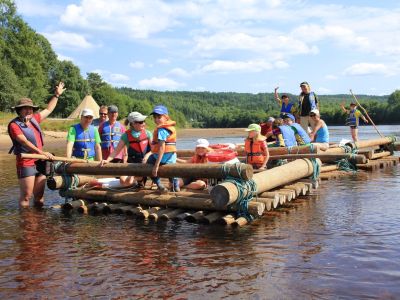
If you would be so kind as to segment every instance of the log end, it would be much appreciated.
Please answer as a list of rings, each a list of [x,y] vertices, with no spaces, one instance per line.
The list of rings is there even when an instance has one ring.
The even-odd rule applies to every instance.
[[[229,203],[230,195],[229,191],[225,186],[221,185],[217,185],[211,190],[210,195],[210,197],[215,207],[221,209],[226,207]]]

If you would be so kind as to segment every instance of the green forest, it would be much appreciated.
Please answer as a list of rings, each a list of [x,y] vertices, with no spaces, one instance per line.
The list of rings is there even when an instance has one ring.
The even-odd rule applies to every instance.
[[[148,90],[139,90],[128,88],[115,88],[104,81],[99,74],[91,73],[82,76],[80,69],[70,61],[63,61],[59,60],[50,43],[43,35],[37,33],[19,16],[14,1],[6,0],[0,0],[0,111],[9,112],[17,99],[23,96],[31,97],[37,105],[44,106],[53,93],[53,88],[59,80],[65,82],[67,89],[60,99],[52,117],[58,117],[63,118],[69,115],[87,94],[91,94],[100,106],[114,104],[118,106],[122,118],[132,111],[139,111],[144,114],[150,113],[153,106],[157,104],[163,104],[167,106],[173,119],[177,121],[178,127],[198,127],[211,128],[244,127],[251,123],[264,121],[268,116],[277,116],[280,110],[276,103],[272,92],[255,94],[248,93],[171,91],[164,92]],[[391,95],[379,96],[357,95],[358,99],[367,110],[376,124],[398,124],[400,112],[400,90],[396,90]],[[344,124],[345,117],[341,111],[339,104],[345,99],[347,104],[352,100],[350,95],[320,95],[319,99],[322,118],[329,124]],[[292,102],[297,102],[298,95],[289,95]]]

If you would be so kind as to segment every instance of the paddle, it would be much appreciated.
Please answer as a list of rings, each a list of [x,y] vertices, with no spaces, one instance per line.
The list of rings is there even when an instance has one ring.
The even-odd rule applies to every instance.
[[[351,89],[350,88],[350,92],[353,97],[355,100],[358,106],[362,109],[369,121],[373,126],[377,132],[381,137],[383,137],[385,136],[381,134],[372,120],[368,114],[368,113],[364,107],[360,104],[356,97],[353,93]]]

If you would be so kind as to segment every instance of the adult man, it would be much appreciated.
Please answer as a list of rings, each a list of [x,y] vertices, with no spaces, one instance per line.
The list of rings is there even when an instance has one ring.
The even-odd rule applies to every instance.
[[[99,134],[98,129],[91,124],[93,117],[93,111],[90,109],[83,109],[81,114],[80,123],[71,126],[68,132],[67,140],[67,144],[66,157],[73,157],[91,160],[97,159],[95,160],[102,161],[102,156],[100,144],[101,140]]]
[[[296,140],[298,145],[306,145],[311,143],[311,140],[309,136],[306,131],[302,128],[300,124],[296,123],[295,122],[295,118],[292,114],[288,113],[282,116],[282,117],[285,124],[291,127],[294,132]]]
[[[103,159],[107,159],[110,154],[116,149],[119,142],[121,138],[121,136],[125,131],[125,127],[117,120],[118,116],[118,109],[116,105],[112,105],[108,107],[108,121],[103,122],[99,127],[99,132],[101,140],[101,144],[102,154]],[[126,148],[124,148],[124,151],[120,151],[114,158],[111,162],[123,162],[123,158],[126,157]]]
[[[16,156],[17,174],[20,188],[19,207],[29,207],[30,198],[34,195],[34,206],[43,206],[44,201],[43,197],[46,180],[44,162],[33,159],[21,159],[21,153],[33,153],[42,154],[51,159],[53,156],[51,153],[43,151],[43,141],[42,132],[39,124],[51,114],[56,106],[59,96],[65,91],[63,82],[61,82],[55,87],[55,92],[47,106],[47,108],[38,113],[34,113],[39,107],[34,105],[32,100],[28,98],[23,98],[19,100],[16,106],[12,107],[16,112],[19,115],[8,124],[8,132],[12,141],[13,145],[9,152],[13,151]]]
[[[93,120],[92,125],[98,128],[104,122],[108,120],[107,114],[108,116],[108,110],[107,106],[103,105],[99,108],[99,118]]]
[[[313,129],[315,126],[314,122],[311,117],[310,119],[309,113],[310,115],[311,110],[318,109],[319,111],[319,105],[317,95],[313,92],[311,91],[310,86],[307,82],[303,82],[300,84],[301,92],[299,98],[299,106],[298,111],[299,109],[300,124],[307,133],[309,124]]]

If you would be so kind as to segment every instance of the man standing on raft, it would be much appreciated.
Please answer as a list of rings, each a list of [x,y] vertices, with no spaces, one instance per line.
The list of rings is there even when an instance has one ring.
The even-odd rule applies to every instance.
[[[8,124],[8,133],[12,141],[13,145],[9,153],[13,151],[16,156],[17,174],[20,189],[19,206],[23,208],[29,206],[29,202],[32,196],[34,196],[34,205],[40,207],[44,205],[44,193],[46,177],[45,176],[45,162],[32,159],[21,159],[21,153],[35,153],[44,155],[49,159],[54,158],[51,153],[43,151],[43,138],[41,129],[39,124],[52,113],[56,106],[59,98],[65,90],[63,81],[55,87],[55,92],[47,106],[47,108],[38,113],[36,112],[39,107],[33,104],[32,100],[28,98],[23,98],[19,100],[16,106],[12,107],[16,112],[19,115]]]

